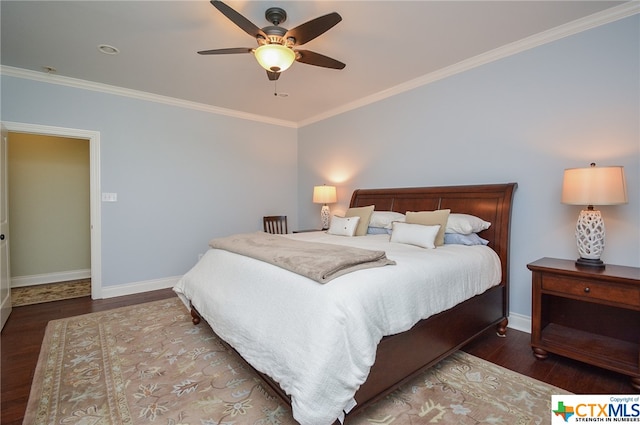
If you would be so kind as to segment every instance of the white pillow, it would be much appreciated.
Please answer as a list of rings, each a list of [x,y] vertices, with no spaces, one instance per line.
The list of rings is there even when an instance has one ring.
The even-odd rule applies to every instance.
[[[448,218],[446,226],[445,233],[458,233],[467,235],[473,233],[478,233],[489,228],[492,224],[477,217],[469,214],[451,213]]]
[[[392,232],[390,241],[394,242],[414,245],[425,248],[431,249],[435,249],[435,240],[441,225],[429,225],[413,224],[402,222],[392,222]]]
[[[329,234],[341,236],[354,236],[360,217],[356,216],[352,217],[343,217],[333,216],[330,222],[330,226],[327,233]]]
[[[441,210],[412,212],[410,211],[406,211],[406,223],[417,224],[430,226],[431,225],[439,225],[440,228],[436,237],[435,244],[436,246],[440,246],[444,244],[444,237],[447,220],[450,213],[450,209],[439,209]]]
[[[382,228],[391,229],[392,222],[396,221],[405,222],[405,215],[401,213],[390,211],[375,211],[374,209],[369,223],[369,227]]]

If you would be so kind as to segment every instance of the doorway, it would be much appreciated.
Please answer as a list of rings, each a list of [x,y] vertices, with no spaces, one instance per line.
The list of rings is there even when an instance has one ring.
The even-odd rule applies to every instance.
[[[99,144],[100,140],[99,133],[91,131],[20,123],[4,122],[2,124],[10,134],[10,141],[13,133],[25,135],[52,136],[61,140],[68,139],[79,139],[89,143],[89,217],[90,257],[91,295],[93,299],[101,299],[101,266],[100,261],[101,257],[100,238],[100,210],[99,155],[100,149]],[[11,250],[11,244],[9,240],[9,250]]]

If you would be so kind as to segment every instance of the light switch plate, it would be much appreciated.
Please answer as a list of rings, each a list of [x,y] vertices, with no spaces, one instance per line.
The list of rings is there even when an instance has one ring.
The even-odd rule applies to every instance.
[[[117,202],[117,193],[108,193],[104,192],[106,193],[102,193],[102,201],[105,202]]]

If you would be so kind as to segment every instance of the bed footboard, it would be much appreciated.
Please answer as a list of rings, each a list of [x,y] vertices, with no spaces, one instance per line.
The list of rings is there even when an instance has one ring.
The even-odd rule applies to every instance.
[[[364,406],[384,396],[405,382],[454,352],[476,337],[494,326],[505,331],[507,322],[503,309],[503,298],[505,289],[502,285],[493,288],[448,310],[421,321],[407,332],[383,338],[378,347],[376,361],[371,370],[368,378],[355,395],[358,404],[349,416],[355,415]]]

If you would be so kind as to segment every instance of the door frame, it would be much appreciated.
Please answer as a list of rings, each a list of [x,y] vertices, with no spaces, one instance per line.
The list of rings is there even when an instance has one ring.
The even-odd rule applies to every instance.
[[[11,313],[12,309],[11,284],[9,242],[10,237],[8,227],[8,185],[7,181],[8,173],[6,166],[7,161],[8,141],[8,130],[0,122],[0,158],[2,159],[0,167],[0,186],[0,232],[4,236],[0,242],[0,255],[2,255],[0,261],[0,330],[3,328]]]
[[[88,140],[90,145],[90,217],[91,281],[91,295],[92,299],[98,299],[102,298],[101,271],[101,216],[100,175],[100,133],[96,131],[33,124],[3,121],[2,124],[9,132],[33,134],[48,136],[53,136],[82,139]]]

